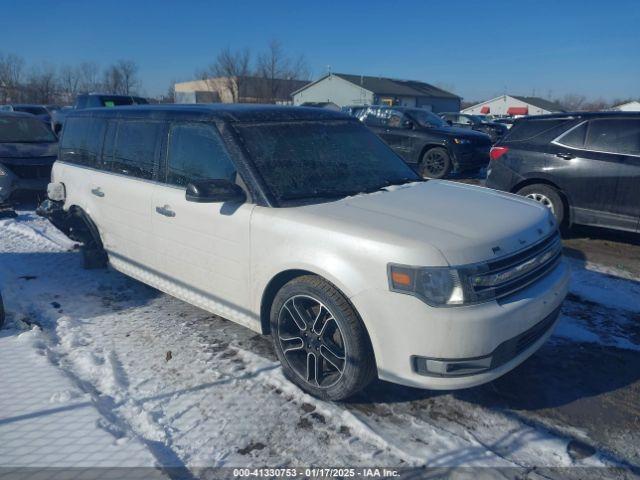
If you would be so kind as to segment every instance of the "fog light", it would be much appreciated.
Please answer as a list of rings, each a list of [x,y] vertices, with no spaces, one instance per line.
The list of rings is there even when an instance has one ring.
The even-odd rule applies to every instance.
[[[492,355],[475,359],[461,360],[434,359],[422,357],[413,357],[413,366],[416,373],[427,376],[436,376],[445,377],[471,375],[481,373],[490,369],[492,361]]]

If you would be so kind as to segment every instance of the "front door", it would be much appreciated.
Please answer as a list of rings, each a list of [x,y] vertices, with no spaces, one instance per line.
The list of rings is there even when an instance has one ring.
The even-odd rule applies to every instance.
[[[250,221],[254,204],[210,203],[199,203],[187,201],[185,197],[185,188],[189,181],[215,179],[236,180],[237,174],[235,166],[226,150],[215,125],[210,123],[175,123],[170,126],[164,183],[155,188],[152,204],[152,219],[156,250],[160,259],[161,275],[167,283],[168,291],[203,308],[249,326],[253,320],[248,310]]]

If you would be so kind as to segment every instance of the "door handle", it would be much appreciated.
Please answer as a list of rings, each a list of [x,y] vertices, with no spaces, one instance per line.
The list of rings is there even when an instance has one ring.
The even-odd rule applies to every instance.
[[[155,211],[159,214],[169,217],[175,217],[175,212],[170,209],[169,205],[165,205],[162,207],[156,206]]]
[[[99,197],[103,197],[105,196],[104,192],[101,191],[100,187],[99,187],[92,189],[91,192],[94,195]]]
[[[570,153],[557,153],[556,156],[563,159],[568,160],[570,160],[576,158],[575,155],[574,155]]]

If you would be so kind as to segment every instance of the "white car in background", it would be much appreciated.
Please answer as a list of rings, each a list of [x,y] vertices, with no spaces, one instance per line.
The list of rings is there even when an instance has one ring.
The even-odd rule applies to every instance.
[[[474,186],[420,178],[393,151],[356,119],[324,109],[255,106],[165,105],[77,111],[69,114],[61,142],[59,159],[54,165],[48,200],[38,210],[85,243],[85,258],[90,266],[107,259],[114,268],[192,304],[271,336],[286,376],[307,392],[324,399],[341,400],[363,389],[374,377],[431,390],[464,388],[491,381],[522,363],[549,338],[567,290],[569,273],[561,255],[561,243],[553,216],[545,207],[527,199]]]

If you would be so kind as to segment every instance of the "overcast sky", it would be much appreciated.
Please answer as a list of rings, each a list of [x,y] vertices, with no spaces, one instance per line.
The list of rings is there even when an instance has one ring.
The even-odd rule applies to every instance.
[[[180,1],[66,1],[0,0],[3,24],[0,30],[0,52],[21,55],[29,65],[47,61],[57,65],[93,61],[102,66],[121,58],[137,61],[145,95],[165,93],[171,80],[192,80],[196,72],[212,62],[219,49],[247,47],[257,54],[271,38],[277,38],[292,55],[305,54],[314,78],[326,73],[328,66],[335,72],[413,79],[440,85],[469,100],[478,100],[506,93],[558,97],[571,92],[594,98],[640,97],[640,1],[451,1],[276,1]]]

